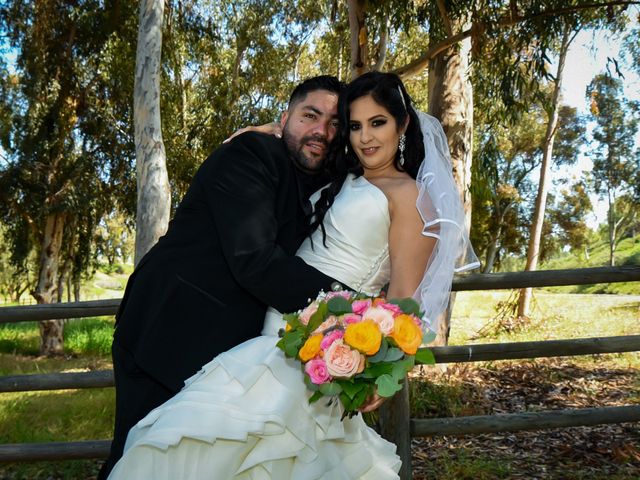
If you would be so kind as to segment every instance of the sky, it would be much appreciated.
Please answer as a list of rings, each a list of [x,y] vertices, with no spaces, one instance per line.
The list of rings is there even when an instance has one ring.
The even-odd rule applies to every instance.
[[[630,67],[620,60],[619,52],[622,39],[608,36],[603,32],[581,31],[577,36],[570,47],[566,60],[562,91],[562,102],[577,108],[579,113],[585,115],[589,113],[585,94],[587,86],[596,74],[606,72],[607,57],[612,57],[618,59],[620,68],[625,77],[623,81],[626,98],[640,101],[640,77]],[[591,198],[594,208],[594,213],[588,217],[588,224],[592,229],[606,220],[607,208],[606,202],[598,199],[594,194]],[[578,160],[577,164],[568,171],[564,169],[554,173],[556,177],[568,174],[578,180],[584,170],[591,171],[592,162],[584,153]],[[640,147],[640,131],[636,138],[636,145]]]

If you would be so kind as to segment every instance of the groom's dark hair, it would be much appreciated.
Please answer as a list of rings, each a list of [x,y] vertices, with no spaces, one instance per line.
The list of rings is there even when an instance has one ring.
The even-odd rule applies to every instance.
[[[288,109],[290,109],[305,99],[308,93],[319,90],[324,90],[335,93],[337,96],[344,89],[345,83],[340,81],[337,77],[328,75],[322,75],[320,76],[312,77],[304,81],[296,86],[291,95],[289,100]]]

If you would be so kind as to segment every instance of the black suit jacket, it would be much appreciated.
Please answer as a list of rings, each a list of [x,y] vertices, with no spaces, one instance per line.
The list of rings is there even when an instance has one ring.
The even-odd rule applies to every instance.
[[[164,236],[142,259],[130,278],[118,313],[114,341],[133,355],[136,362],[144,371],[174,391],[180,390],[185,380],[216,355],[260,334],[266,309],[270,305],[283,312],[294,311],[302,307],[322,289],[328,291],[333,280],[294,255],[304,236],[303,198],[294,166],[282,140],[256,133],[247,133],[220,147],[201,165]]]

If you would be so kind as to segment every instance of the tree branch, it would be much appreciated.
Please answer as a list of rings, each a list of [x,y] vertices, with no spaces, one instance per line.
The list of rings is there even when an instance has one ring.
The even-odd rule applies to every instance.
[[[389,27],[389,20],[388,16],[385,16],[382,25],[381,29],[379,42],[378,47],[378,58],[376,63],[373,67],[373,71],[380,71],[384,65],[386,60],[387,52],[388,33]]]
[[[447,35],[451,36],[453,35],[453,31],[450,19],[445,6],[443,0],[437,0],[437,4],[444,27]]]
[[[450,47],[473,35],[479,28],[480,30],[484,22],[474,22],[471,28],[449,37],[430,48],[420,56],[406,65],[398,68],[392,72],[405,79],[419,73],[428,65],[429,61]],[[515,25],[530,20],[550,16],[557,16],[572,13],[583,10],[603,7],[629,5],[640,5],[640,1],[636,0],[618,0],[609,2],[588,4],[551,10],[527,16],[514,16],[511,10],[508,16],[504,17],[497,22],[496,26],[501,27],[506,27]]]

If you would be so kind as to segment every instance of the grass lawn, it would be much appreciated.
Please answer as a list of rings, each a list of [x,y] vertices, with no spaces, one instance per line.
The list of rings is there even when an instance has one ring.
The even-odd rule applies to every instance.
[[[510,332],[486,328],[484,336],[476,336],[496,316],[496,305],[505,307],[511,295],[507,291],[464,292],[458,293],[452,321],[451,344],[488,343],[636,334],[640,334],[640,296],[559,294],[536,290],[534,300],[534,319],[519,330]],[[112,432],[114,389],[88,389],[48,392],[0,393],[0,443],[63,441],[109,438]],[[65,358],[44,358],[38,356],[38,328],[35,322],[0,326],[0,375],[92,370],[111,368],[109,351],[113,320],[105,317],[69,321],[65,329],[65,343],[68,354]],[[495,362],[488,364],[465,366],[471,374],[461,375],[447,373],[433,377],[432,381],[412,380],[413,416],[471,415],[484,413],[488,407],[483,391],[473,386],[478,383],[488,382],[509,365],[536,365],[536,362]],[[460,445],[420,459],[423,451],[416,442],[414,464],[429,464],[431,478],[469,479],[518,478],[519,464],[501,451],[499,455],[485,454]],[[0,479],[75,479],[90,478],[96,474],[99,463],[92,461],[74,461],[0,465]],[[625,398],[627,403],[640,401],[640,353],[577,357],[569,360],[583,371],[599,368],[623,369],[635,379],[635,385]],[[564,364],[543,362],[536,375],[556,375],[556,381],[568,367]],[[640,478],[640,474],[628,477],[622,470],[607,473],[606,477],[623,479]],[[527,375],[518,371],[508,371],[515,383],[527,383],[517,375]],[[575,474],[572,478],[602,478]]]

